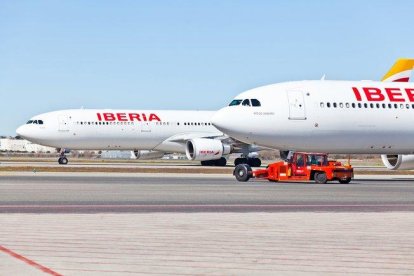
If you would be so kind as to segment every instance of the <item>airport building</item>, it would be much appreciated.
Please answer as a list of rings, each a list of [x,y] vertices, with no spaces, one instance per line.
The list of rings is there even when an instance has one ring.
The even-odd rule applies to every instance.
[[[23,139],[18,139],[9,137],[0,139],[0,152],[18,152],[39,153],[52,153],[56,152],[56,149],[51,147],[44,146],[36,144],[33,143]]]

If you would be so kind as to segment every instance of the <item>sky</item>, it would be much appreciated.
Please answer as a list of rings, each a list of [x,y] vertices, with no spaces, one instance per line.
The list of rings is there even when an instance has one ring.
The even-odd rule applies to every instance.
[[[79,108],[217,110],[226,105],[239,93],[260,86],[278,82],[319,78],[326,73],[326,79],[344,80],[380,79],[399,57],[414,57],[413,13],[414,1],[317,1],[275,1],[220,0],[192,1],[131,1],[77,0],[59,1],[11,1],[0,0],[0,135],[15,135],[15,129],[36,114],[62,109]]]

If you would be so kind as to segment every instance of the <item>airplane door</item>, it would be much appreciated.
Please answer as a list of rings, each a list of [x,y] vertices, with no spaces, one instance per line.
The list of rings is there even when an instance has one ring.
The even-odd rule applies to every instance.
[[[69,131],[69,117],[66,115],[61,115],[58,117],[59,123],[59,131]]]
[[[288,93],[287,94],[289,106],[289,119],[292,120],[306,120],[306,114],[304,98],[303,93],[302,91],[294,90],[290,90],[286,92]]]

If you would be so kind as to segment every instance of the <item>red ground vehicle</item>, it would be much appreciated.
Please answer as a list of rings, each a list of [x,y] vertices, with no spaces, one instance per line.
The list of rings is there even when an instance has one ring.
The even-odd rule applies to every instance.
[[[350,182],[353,177],[353,169],[351,165],[344,165],[340,162],[334,161],[329,161],[327,154],[321,153],[314,153],[296,152],[286,161],[282,161],[270,164],[266,169],[260,169],[253,171],[249,165],[245,164],[237,165],[233,173],[238,181],[247,181],[253,177],[255,178],[266,179],[270,181],[309,181],[313,180],[317,183],[325,183],[328,181],[332,181],[337,180],[341,183],[345,184]]]

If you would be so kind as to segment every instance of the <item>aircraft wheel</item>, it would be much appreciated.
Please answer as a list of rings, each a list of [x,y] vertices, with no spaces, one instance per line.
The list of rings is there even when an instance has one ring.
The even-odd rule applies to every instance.
[[[343,184],[347,184],[351,182],[351,178],[349,177],[345,179],[339,179],[339,183]]]
[[[247,164],[248,164],[252,167],[260,167],[261,165],[261,160],[258,158],[249,158],[251,159],[247,159]]]
[[[247,181],[251,178],[252,174],[252,170],[250,166],[247,164],[240,164],[236,166],[233,173],[238,181],[242,182],[246,182]]]
[[[64,165],[68,164],[68,159],[65,157],[61,157],[58,159],[58,163],[62,165]]]
[[[220,159],[216,160],[214,160],[215,165],[218,166],[226,166],[227,162],[226,158],[222,157]]]
[[[327,182],[327,178],[325,173],[323,172],[316,172],[314,176],[314,179],[316,183],[321,184],[325,184]]]
[[[213,166],[214,164],[214,160],[204,160],[206,161],[201,161],[201,165],[204,166]]]
[[[246,164],[248,163],[247,160],[248,162],[247,158],[236,158],[234,162],[235,167],[236,166],[240,164]]]

